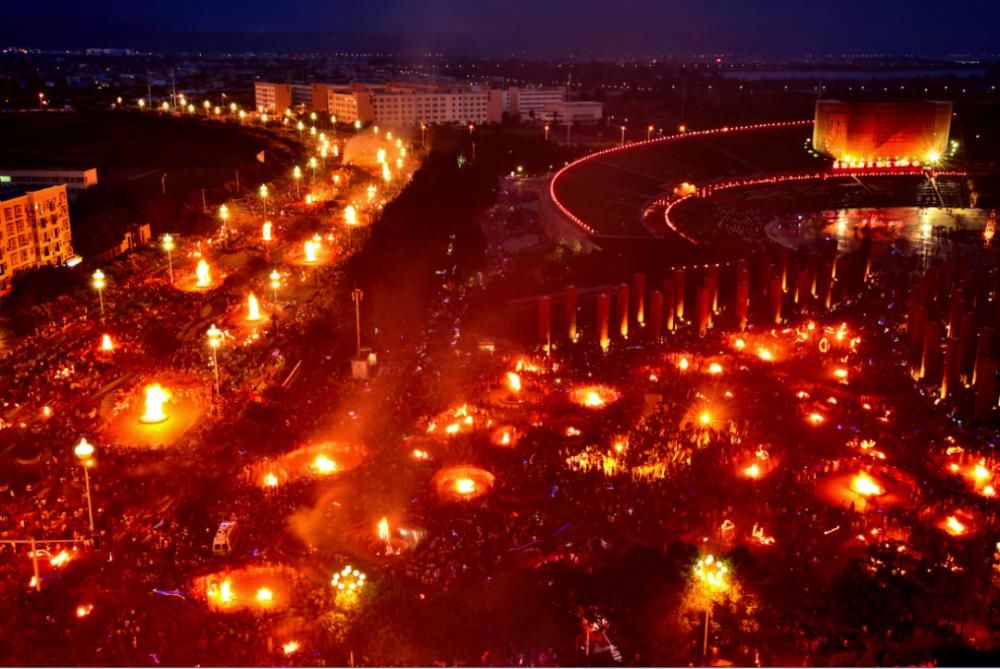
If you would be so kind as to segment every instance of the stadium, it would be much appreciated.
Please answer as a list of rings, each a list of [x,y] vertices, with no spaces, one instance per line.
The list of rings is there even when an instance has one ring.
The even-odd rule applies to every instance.
[[[950,103],[853,103],[819,101],[814,119],[684,132],[662,138],[615,147],[586,156],[564,167],[551,178],[545,210],[550,233],[580,250],[631,242],[668,250],[706,261],[731,257],[735,245],[744,252],[747,244],[762,244],[764,227],[791,215],[859,208],[913,207],[968,208],[970,195],[966,172],[951,165],[955,145],[948,142]]]

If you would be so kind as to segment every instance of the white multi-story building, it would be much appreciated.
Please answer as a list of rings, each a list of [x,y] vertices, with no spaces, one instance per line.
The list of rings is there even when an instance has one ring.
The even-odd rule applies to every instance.
[[[7,186],[19,187],[28,190],[49,186],[64,184],[68,191],[68,195],[71,199],[87,188],[98,184],[97,168],[74,169],[66,168],[44,169],[14,169],[0,168],[0,188]]]
[[[328,98],[329,112],[337,117],[339,121],[349,123],[359,120],[364,123],[372,123],[393,127],[410,127],[426,123],[444,124],[459,123],[483,123],[500,122],[502,115],[502,91],[476,87],[469,88],[439,85],[393,83],[382,85],[353,84],[348,86],[328,86]]]
[[[30,191],[17,187],[0,187],[0,295],[10,291],[14,275],[18,272],[44,265],[58,265],[64,263],[74,256],[72,248],[67,188],[64,184]]]
[[[565,87],[545,88],[522,88],[512,87],[503,91],[503,112],[513,117],[517,117],[524,122],[535,119],[540,120],[547,104],[563,103],[566,99],[566,91]]]

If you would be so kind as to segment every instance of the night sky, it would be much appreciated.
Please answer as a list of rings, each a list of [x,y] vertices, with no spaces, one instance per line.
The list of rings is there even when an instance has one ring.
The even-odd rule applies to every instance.
[[[1000,3],[996,0],[967,0],[956,3],[927,0],[772,0],[765,2],[742,0],[571,0],[294,0],[283,2],[271,0],[101,0],[82,4],[76,0],[37,0],[4,9],[22,17],[46,16],[52,36],[94,46],[142,46],[134,42],[209,33],[284,33],[276,42],[281,50],[295,50],[295,33],[313,34],[301,44],[314,49],[317,35],[358,34],[392,36],[405,51],[440,50],[499,55],[526,51],[533,55],[582,55],[727,53],[752,56],[863,53],[925,54],[1000,53]],[[46,39],[30,21],[0,21],[0,37],[5,45]],[[71,19],[63,36],[60,27],[66,19]]]

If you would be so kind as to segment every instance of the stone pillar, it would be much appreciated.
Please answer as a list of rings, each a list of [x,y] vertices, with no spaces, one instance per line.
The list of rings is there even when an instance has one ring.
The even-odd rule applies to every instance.
[[[972,376],[972,384],[977,384],[985,363],[993,359],[993,340],[994,330],[990,327],[984,327],[979,329],[976,340],[976,344],[975,359]]]
[[[797,305],[799,302],[800,278],[800,271],[799,262],[797,257],[793,257],[789,260],[788,277],[788,282],[792,297],[792,303]]]
[[[619,333],[623,338],[627,338],[629,333],[629,286],[625,283],[619,284],[617,295],[617,306],[616,318]]]
[[[664,296],[661,291],[654,290],[651,294],[650,303],[649,324],[652,326],[651,331],[651,336],[654,341],[658,341],[661,336],[663,321],[663,317],[662,313],[663,309]]]
[[[609,328],[610,322],[610,305],[611,303],[610,294],[606,292],[602,292],[597,297],[597,314],[599,343],[600,347],[603,351],[607,351],[610,344]]]
[[[664,280],[663,289],[664,312],[665,324],[665,328],[667,332],[673,332],[676,326],[675,317],[675,309],[676,305],[675,292],[675,285],[672,279]]]
[[[675,317],[678,321],[684,318],[685,298],[685,273],[683,269],[675,269],[673,278],[675,298]]]
[[[975,417],[979,419],[988,418],[995,404],[996,386],[997,362],[991,358],[987,358],[977,369],[977,376],[975,384],[974,411]]]
[[[925,329],[919,377],[918,378],[923,379],[934,378],[940,367],[938,359],[940,354],[940,346],[939,342],[940,338],[941,324],[939,321],[929,321]]]
[[[704,337],[707,333],[709,321],[709,293],[707,288],[703,286],[697,289],[696,294],[696,325],[699,336]]]
[[[539,344],[546,352],[550,352],[551,340],[551,308],[552,304],[551,297],[546,295],[539,298],[538,303],[538,336]]]
[[[642,326],[645,322],[645,304],[646,282],[646,275],[642,273],[635,273],[633,277],[633,290],[635,303],[636,307],[635,312],[635,318],[638,325]]]
[[[710,309],[712,313],[719,313],[718,297],[719,293],[720,277],[720,265],[713,265],[708,268],[708,285],[710,292]]]
[[[746,330],[748,320],[749,300],[749,283],[745,280],[740,279],[736,285],[735,312],[737,323],[737,329],[741,332]]]
[[[960,347],[958,339],[950,337],[947,341],[939,395],[940,399],[945,400],[955,389],[957,381],[957,377]]]
[[[770,317],[772,322],[776,325],[781,323],[781,311],[783,294],[781,288],[781,276],[776,274],[771,277],[769,295]]]
[[[567,332],[567,337],[571,342],[575,342],[578,336],[577,327],[577,315],[579,296],[579,291],[575,286],[571,285],[566,290],[564,303]]]

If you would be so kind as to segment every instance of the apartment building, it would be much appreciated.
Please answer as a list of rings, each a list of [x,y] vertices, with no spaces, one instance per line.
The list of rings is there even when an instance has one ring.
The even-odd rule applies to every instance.
[[[0,295],[7,293],[11,289],[13,277],[16,273],[44,265],[60,265],[75,256],[72,249],[67,187],[63,184],[30,191],[14,186],[0,186]]]
[[[292,97],[292,85],[288,84],[254,81],[255,105],[258,112],[273,114],[282,114],[293,106]]]

